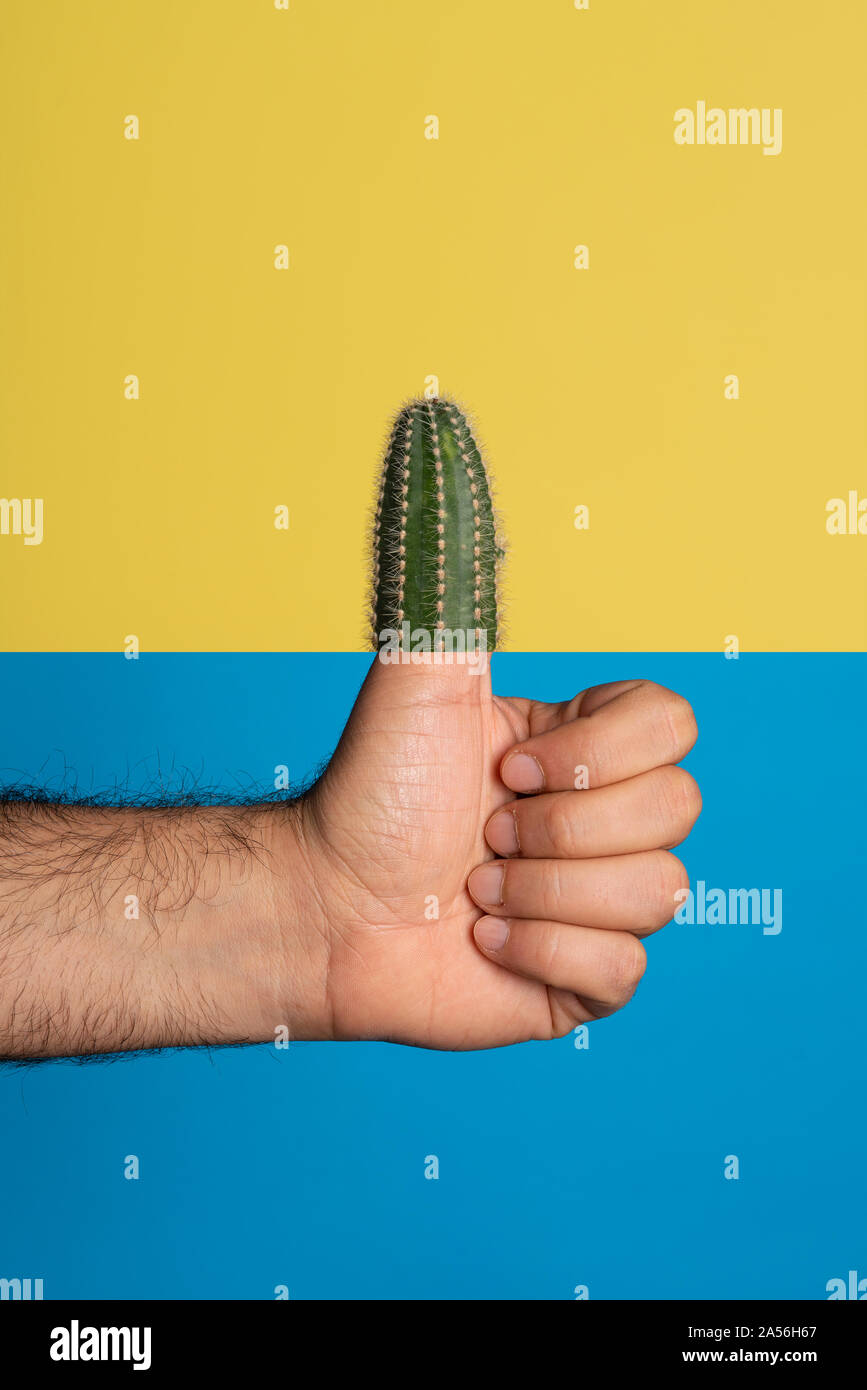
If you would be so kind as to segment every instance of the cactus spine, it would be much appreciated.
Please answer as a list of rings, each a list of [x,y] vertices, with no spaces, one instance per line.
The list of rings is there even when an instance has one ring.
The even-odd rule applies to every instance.
[[[397,632],[400,649],[419,649],[418,642],[426,633],[430,650],[449,649],[450,634],[463,633],[467,650],[495,649],[498,631],[498,568],[503,552],[498,539],[486,469],[464,412],[451,400],[413,400],[398,412],[386,447],[374,521],[373,549],[372,642],[375,650]]]

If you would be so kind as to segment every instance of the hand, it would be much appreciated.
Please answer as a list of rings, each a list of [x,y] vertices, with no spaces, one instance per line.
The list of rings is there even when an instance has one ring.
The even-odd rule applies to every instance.
[[[459,665],[373,664],[332,763],[301,805],[300,829],[317,896],[316,920],[327,924],[328,950],[326,1037],[383,1039],[446,1049],[480,1048],[563,1035],[579,1024],[612,1013],[630,999],[646,965],[642,938],[672,918],[677,890],[689,886],[686,871],[669,849],[688,834],[702,806],[696,782],[677,763],[695,743],[696,725],[690,705],[675,693],[641,680],[594,687],[562,705],[492,696],[490,676]],[[586,766],[588,789],[574,790],[578,765]]]
[[[620,1007],[634,991],[646,961],[639,937],[668,921],[686,873],[667,849],[688,833],[699,811],[699,793],[688,774],[674,765],[696,738],[692,711],[681,697],[640,680],[595,688],[560,706],[491,696],[490,676],[459,665],[385,665],[375,660],[331,765],[314,789],[292,805],[130,807],[59,804],[0,795],[0,1058],[83,1055],[133,1049],[295,1038],[376,1038],[450,1049],[487,1047],[559,1034]],[[589,790],[573,790],[576,766],[587,768]]]

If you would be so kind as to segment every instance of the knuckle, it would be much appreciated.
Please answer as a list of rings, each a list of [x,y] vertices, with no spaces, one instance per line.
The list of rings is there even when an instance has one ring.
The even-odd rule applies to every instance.
[[[666,726],[673,757],[680,758],[691,749],[696,740],[698,730],[696,718],[691,705],[684,697],[670,690],[659,687],[660,712]]]
[[[690,886],[689,874],[681,860],[674,854],[666,853],[667,866],[666,871],[667,886],[664,922],[670,920],[684,892],[688,890]]]
[[[540,932],[537,940],[534,963],[542,977],[549,980],[554,978],[559,957],[561,952],[562,932],[554,927]]]
[[[548,844],[567,857],[571,856],[576,840],[575,813],[568,797],[552,796],[543,809],[543,827]]]
[[[541,882],[542,889],[541,898],[545,917],[549,920],[557,920],[557,911],[563,898],[564,888],[559,861],[554,859],[546,863],[542,871]]]
[[[642,944],[634,935],[624,932],[612,933],[612,947],[609,963],[609,988],[612,999],[620,1008],[631,999],[646,970],[647,958],[646,952]]]
[[[538,1035],[546,1039],[550,1036],[560,1038],[572,1033],[577,1025],[588,1021],[588,1010],[583,1004],[579,996],[569,991],[549,988],[549,1004],[551,1024],[550,1035],[547,1031]]]
[[[663,925],[671,919],[677,906],[677,894],[689,886],[689,878],[683,863],[674,855],[667,851],[654,852],[652,864],[649,868],[648,887],[649,908],[655,925]]]
[[[686,835],[695,823],[702,809],[702,798],[698,785],[689,772],[678,766],[670,765],[661,771],[659,781],[660,810],[663,828],[679,838]]]

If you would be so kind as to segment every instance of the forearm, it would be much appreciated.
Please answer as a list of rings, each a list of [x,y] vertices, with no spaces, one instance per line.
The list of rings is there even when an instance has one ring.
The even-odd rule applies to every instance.
[[[0,802],[0,1057],[17,1059],[102,1053],[133,1049],[274,1040],[279,1028],[296,1038],[322,1036],[327,1015],[327,938],[320,921],[298,805],[140,809]]]

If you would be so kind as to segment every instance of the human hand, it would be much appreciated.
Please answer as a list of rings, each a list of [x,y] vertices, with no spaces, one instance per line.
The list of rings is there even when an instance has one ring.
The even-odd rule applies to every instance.
[[[299,826],[317,901],[316,919],[327,938],[327,981],[321,1037],[374,1038],[445,1049],[480,1048],[563,1035],[578,1024],[610,1014],[630,999],[646,965],[641,937],[661,927],[674,914],[676,890],[689,886],[686,871],[669,849],[688,834],[702,807],[693,777],[675,764],[691,749],[697,733],[692,709],[682,697],[644,680],[597,686],[560,705],[492,695],[489,671],[480,675],[467,665],[433,663],[429,657],[423,664],[386,665],[375,659],[332,762],[300,806]],[[586,767],[587,789],[574,790],[578,766]]]
[[[79,1055],[152,1047],[302,1039],[386,1039],[446,1049],[480,1048],[560,1035],[627,1002],[645,966],[641,936],[668,921],[687,874],[667,848],[688,834],[701,804],[693,778],[674,764],[693,746],[696,722],[685,700],[643,680],[597,687],[560,706],[492,696],[489,673],[467,665],[386,665],[375,659],[334,757],[320,781],[301,799],[284,806],[85,805],[0,797],[0,1057]],[[577,766],[586,766],[588,790],[573,790]]]

